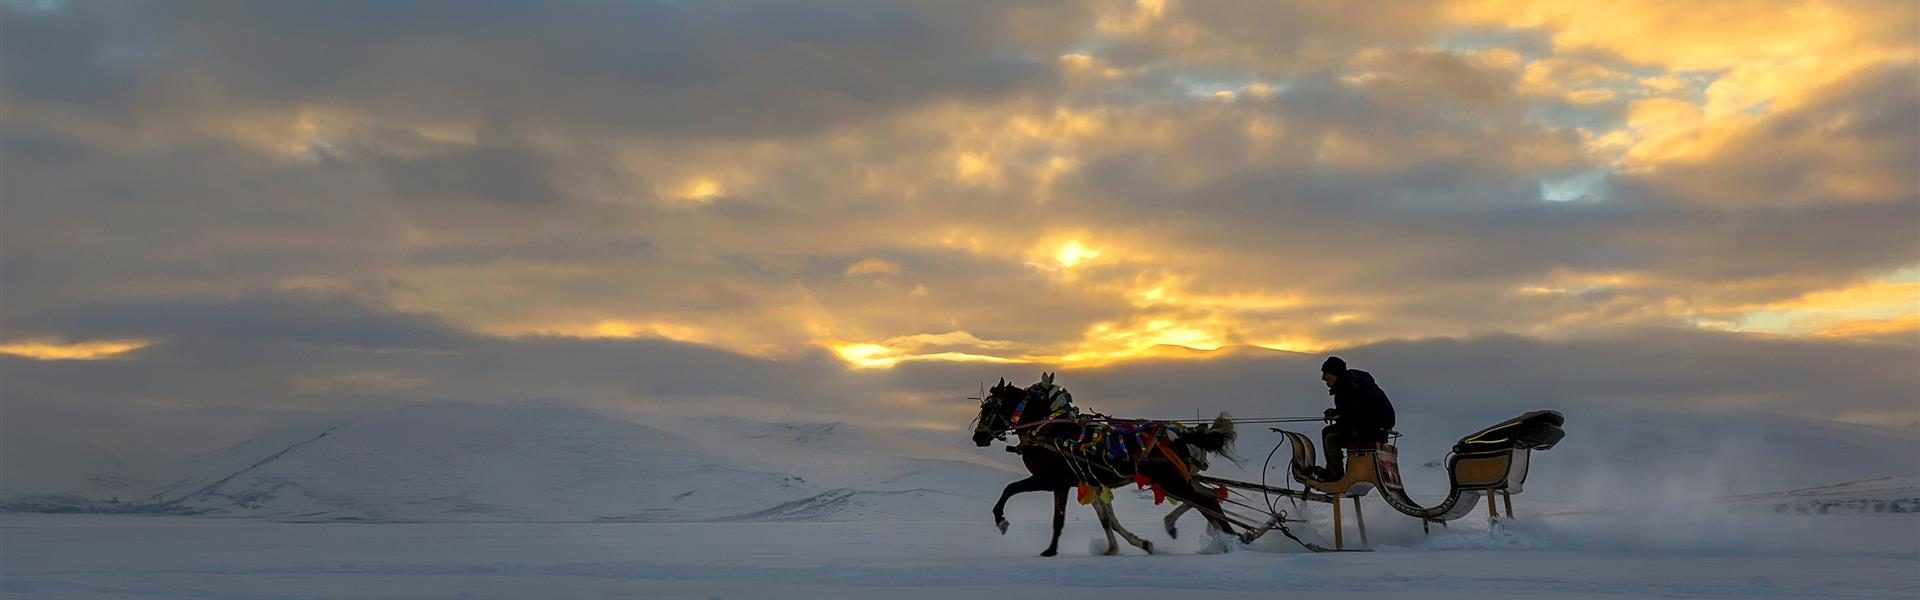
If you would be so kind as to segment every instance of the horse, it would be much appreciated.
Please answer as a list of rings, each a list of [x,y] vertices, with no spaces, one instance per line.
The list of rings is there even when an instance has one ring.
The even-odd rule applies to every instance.
[[[972,438],[982,448],[1012,432],[1021,440],[1016,448],[1031,476],[1007,485],[991,512],[996,526],[1004,536],[1009,525],[1004,516],[1004,506],[1012,495],[1033,491],[1052,491],[1054,495],[1053,531],[1049,546],[1040,555],[1044,557],[1056,556],[1063,527],[1068,490],[1084,483],[1106,489],[1141,481],[1182,502],[1199,507],[1216,530],[1235,535],[1233,525],[1224,519],[1219,498],[1199,487],[1193,479],[1191,465],[1204,469],[1208,453],[1232,458],[1231,445],[1236,436],[1230,415],[1222,412],[1211,425],[1188,428],[1173,423],[1150,421],[1119,421],[1154,431],[1149,451],[1141,451],[1134,460],[1096,461],[1064,450],[1064,444],[1097,427],[1111,427],[1104,419],[1054,418],[1041,390],[1024,389],[1000,380],[982,400]],[[1132,545],[1152,554],[1154,545],[1126,530],[1115,517],[1108,497],[1095,492],[1090,499],[1109,542],[1106,554],[1117,554],[1116,530]]]

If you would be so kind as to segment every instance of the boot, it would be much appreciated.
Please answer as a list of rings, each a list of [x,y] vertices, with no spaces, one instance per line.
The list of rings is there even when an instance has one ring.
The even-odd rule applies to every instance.
[[[1325,482],[1336,482],[1342,479],[1344,475],[1343,471],[1331,470],[1325,467],[1316,466],[1309,469],[1309,477],[1318,481]]]

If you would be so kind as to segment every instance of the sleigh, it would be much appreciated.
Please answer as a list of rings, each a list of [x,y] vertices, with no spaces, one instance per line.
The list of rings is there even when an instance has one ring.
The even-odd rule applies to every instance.
[[[1331,504],[1334,524],[1334,547],[1330,549],[1301,541],[1315,551],[1345,550],[1341,498],[1351,498],[1362,545],[1367,545],[1365,523],[1359,509],[1360,498],[1377,489],[1384,502],[1398,512],[1423,520],[1423,525],[1457,520],[1473,512],[1482,495],[1487,499],[1489,517],[1500,517],[1500,505],[1495,503],[1496,493],[1504,505],[1507,518],[1514,517],[1511,496],[1523,492],[1533,450],[1549,450],[1564,437],[1564,417],[1556,411],[1533,411],[1470,434],[1455,444],[1446,461],[1449,484],[1448,496],[1437,506],[1421,506],[1407,494],[1400,477],[1398,449],[1390,442],[1362,442],[1347,446],[1345,476],[1337,481],[1321,481],[1309,475],[1317,456],[1314,439],[1304,434],[1277,429],[1292,449],[1288,473],[1307,489],[1297,490],[1207,476],[1198,477],[1199,481],[1245,491]],[[1286,517],[1282,512],[1269,513],[1266,530],[1279,529],[1285,532]],[[1170,533],[1178,511],[1166,518]]]

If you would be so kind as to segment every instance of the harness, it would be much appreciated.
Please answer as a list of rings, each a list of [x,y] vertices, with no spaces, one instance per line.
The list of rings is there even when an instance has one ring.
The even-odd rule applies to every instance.
[[[1186,433],[1188,428],[1176,422],[1142,421],[1116,421],[1098,413],[1085,417],[1072,405],[1071,392],[1051,382],[1051,377],[1043,375],[1043,381],[1028,388],[1008,416],[1006,432],[1017,434],[1019,442],[1016,448],[1039,448],[1061,455],[1078,483],[1078,501],[1086,505],[1096,499],[1111,500],[1113,490],[1101,480],[1133,481],[1143,489],[1152,489],[1156,504],[1162,504],[1167,496],[1163,488],[1139,473],[1142,462],[1157,457],[1167,460],[1183,480],[1192,481],[1194,469],[1169,443],[1169,434]],[[1044,401],[1046,417],[1024,422],[1029,401]],[[1046,426],[1075,425],[1078,433],[1042,431]],[[1117,465],[1130,467],[1125,474]],[[1103,478],[1100,473],[1112,474]]]
[[[1077,435],[1043,435],[1036,432],[1022,432],[1020,446],[1038,448],[1061,455],[1079,483],[1077,497],[1080,504],[1088,504],[1097,498],[1110,501],[1112,492],[1096,471],[1112,474],[1111,478],[1134,483],[1141,489],[1151,489],[1156,505],[1164,503],[1168,497],[1163,487],[1140,473],[1141,463],[1156,456],[1166,459],[1183,480],[1192,481],[1193,472],[1186,458],[1180,456],[1168,441],[1167,433],[1187,431],[1185,427],[1175,423],[1153,422],[1130,422],[1116,423],[1099,416],[1088,418],[1057,418],[1061,413],[1056,413],[1047,419],[1022,425],[1018,429],[1029,429],[1051,424],[1071,423],[1080,427]],[[1128,465],[1130,473],[1123,472],[1115,464]],[[1217,493],[1225,495],[1226,489],[1221,487]]]

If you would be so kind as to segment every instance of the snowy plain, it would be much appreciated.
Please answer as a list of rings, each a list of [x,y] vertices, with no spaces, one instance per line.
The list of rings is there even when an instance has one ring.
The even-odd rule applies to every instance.
[[[1120,556],[1092,555],[1096,524],[1076,510],[1058,558],[1034,558],[1046,535],[1046,522],[1021,520],[1003,537],[983,519],[961,522],[311,524],[168,517],[40,515],[0,517],[6,536],[0,546],[0,593],[23,598],[591,598],[648,597],[729,598],[974,598],[1003,595],[1036,595],[1053,598],[1276,597],[1295,594],[1347,598],[1913,598],[1920,593],[1920,560],[1915,560],[1913,519],[1890,522],[1885,516],[1749,517],[1747,525],[1762,533],[1784,525],[1796,535],[1725,537],[1695,546],[1679,539],[1624,541],[1570,525],[1570,517],[1549,518],[1496,533],[1464,526],[1406,546],[1383,544],[1372,553],[1306,554],[1275,537],[1223,554],[1201,554],[1200,540],[1164,542],[1169,554],[1148,556],[1130,549]],[[1798,547],[1793,541],[1833,537],[1849,543]],[[1017,514],[1043,514],[1042,502],[1016,503]],[[1148,520],[1129,520],[1135,531],[1152,532]]]
[[[835,423],[767,423],[736,418],[636,422],[554,405],[496,406],[438,403],[275,432],[153,472],[130,472],[119,459],[89,451],[38,470],[22,457],[74,449],[13,437],[0,523],[0,595],[24,598],[973,598],[995,595],[1039,595],[1051,598],[1280,597],[1291,594],[1363,598],[1920,598],[1919,444],[1909,432],[1806,422],[1583,415],[1570,420],[1568,442],[1536,457],[1527,493],[1514,497],[1518,518],[1492,523],[1480,512],[1429,532],[1372,498],[1362,500],[1374,552],[1311,554],[1276,533],[1245,547],[1206,539],[1197,515],[1185,518],[1180,539],[1170,539],[1158,520],[1170,509],[1136,489],[1118,492],[1116,509],[1129,528],[1153,540],[1162,554],[1149,556],[1129,546],[1109,557],[1091,510],[1071,504],[1061,556],[1043,560],[1051,500],[1044,494],[1019,495],[1007,507],[1014,526],[1001,536],[986,514],[1001,486],[1024,475],[998,447],[974,448],[957,432],[892,431]],[[1450,435],[1403,439],[1403,473],[1414,494],[1444,490],[1443,473],[1421,462],[1442,457]],[[1241,442],[1242,463],[1216,463],[1215,475],[1257,481],[1273,435],[1250,428]],[[1297,534],[1324,543],[1332,536],[1324,505],[1291,508]],[[1429,426],[1462,434],[1478,427],[1465,420]]]

